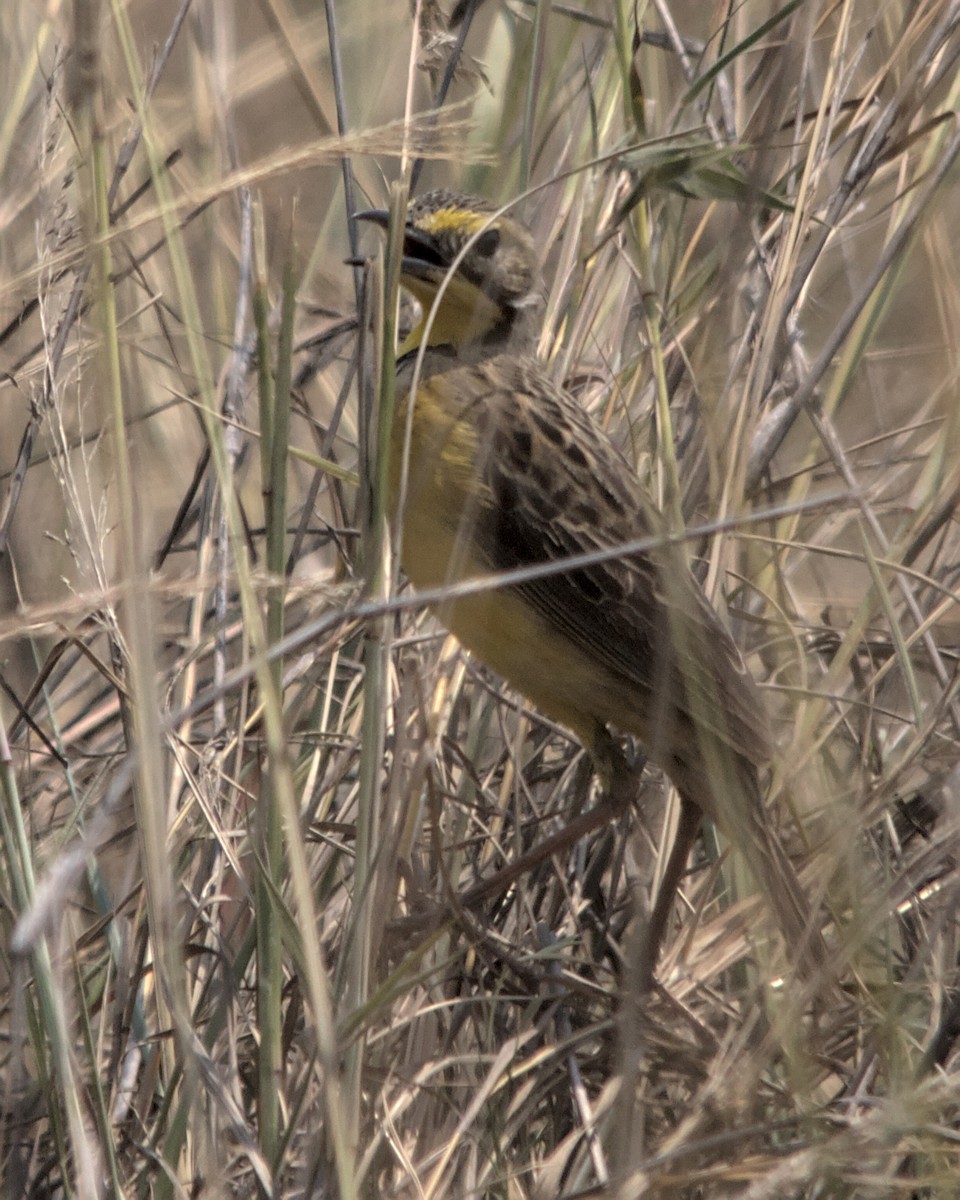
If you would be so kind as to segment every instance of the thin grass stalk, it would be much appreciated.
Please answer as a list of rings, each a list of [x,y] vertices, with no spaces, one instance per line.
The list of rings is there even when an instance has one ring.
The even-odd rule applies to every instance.
[[[663,321],[653,268],[650,213],[647,199],[642,197],[636,207],[637,239],[643,288],[643,308],[651,362],[655,384],[658,479],[661,491],[658,499],[671,527],[678,530],[683,529],[682,492],[670,404],[670,395],[667,383],[661,333]]]
[[[655,279],[652,242],[653,232],[647,196],[641,195],[634,209],[636,245],[638,251],[644,316],[656,392],[657,459],[659,466],[658,480],[661,494],[658,498],[672,528],[683,528],[682,499],[672,422],[661,335],[662,317]],[[622,108],[629,127],[633,125],[641,139],[646,132],[641,95],[637,94],[636,73],[632,49],[633,39],[623,6],[618,4],[617,41],[621,71]]]
[[[285,567],[286,512],[293,341],[298,283],[297,246],[293,236],[296,208],[294,204],[283,272],[279,335],[277,357],[269,482],[266,539],[268,571],[282,580]],[[284,587],[277,582],[268,595],[268,633],[272,642],[281,640],[284,633]],[[282,676],[282,660],[274,660],[273,671],[279,688]]]
[[[15,901],[17,916],[27,911],[32,905],[35,898],[36,885],[30,841],[23,820],[24,809],[22,805],[5,726],[0,721],[0,792],[3,802],[0,806],[0,825],[8,883],[4,890]]]
[[[269,768],[263,779],[254,819],[256,853],[255,914],[257,959],[257,1013],[259,1040],[257,1063],[258,1143],[266,1161],[276,1170],[280,1130],[280,1098],[283,1074],[281,1029],[283,981],[281,923],[277,909],[282,878],[282,844],[280,812],[271,788],[271,776]],[[257,262],[258,276],[253,295],[253,313],[257,336],[257,353],[261,468],[267,543],[268,570],[276,557],[277,539],[275,500],[274,455],[277,397],[271,351],[269,298],[265,276],[265,241],[261,209],[257,209]],[[282,638],[282,611],[279,632],[271,628],[276,624],[276,581],[269,585],[267,605],[267,639],[270,644]],[[279,695],[280,673],[269,667],[273,684]],[[285,474],[279,490],[285,498]],[[280,542],[282,551],[283,517],[281,513]]]
[[[113,1195],[122,1196],[123,1189],[112,1126],[111,1114],[103,1084],[104,1080],[101,1072],[95,1069],[90,1076],[91,1107],[99,1136],[99,1149],[105,1160]],[[90,1010],[86,1001],[86,989],[84,985],[84,977],[80,961],[74,957],[74,974],[75,993],[79,999],[79,1022],[86,1062],[95,1066],[100,1062],[100,1053],[95,1041]],[[108,993],[111,960],[109,956],[105,967],[104,996]]]
[[[519,190],[526,191],[529,186],[531,163],[531,147],[533,142],[540,91],[541,78],[544,67],[545,44],[550,21],[551,0],[536,0],[530,49],[530,68],[524,101],[523,128],[520,145]]]
[[[338,133],[342,136],[346,134],[348,127],[340,41],[334,0],[324,0],[324,9],[327,29],[333,92],[336,108]],[[359,241],[356,221],[353,217],[357,210],[352,163],[349,155],[342,155],[341,165],[347,221],[347,229],[351,255],[354,260],[353,273],[355,298],[359,312],[362,281],[361,268],[355,263],[359,256]]]
[[[52,21],[44,20],[36,36],[33,53],[24,56],[21,70],[11,96],[7,98],[4,108],[3,118],[0,122],[0,170],[5,166],[31,91],[35,85],[37,75],[43,60],[44,51],[53,31]]]
[[[158,674],[153,637],[155,620],[147,576],[148,551],[143,541],[143,519],[133,481],[133,467],[125,428],[124,391],[120,361],[118,319],[111,250],[106,145],[91,106],[89,110],[92,221],[95,238],[93,279],[101,332],[99,362],[104,378],[104,427],[110,430],[117,484],[124,602],[122,616],[127,652],[127,680],[136,730],[137,766],[134,799],[156,978],[155,998],[159,1027],[189,1023],[185,986],[167,845],[160,718],[161,705],[156,683]],[[172,1074],[174,1053],[171,1043],[164,1044],[168,1075]]]
[[[644,136],[646,128],[643,94],[635,67],[635,34],[642,26],[648,5],[646,0],[642,0],[638,3],[631,3],[627,0],[615,0],[613,36],[620,78],[620,90],[625,129],[635,130]]]
[[[272,396],[271,443],[268,447],[268,473],[265,478],[266,560],[271,579],[267,595],[267,645],[277,645],[284,637],[284,623],[287,478],[293,335],[297,285],[294,261],[296,250],[291,229],[284,269],[275,385]],[[283,999],[282,932],[276,920],[284,889],[283,829],[281,809],[274,794],[272,768],[270,763],[257,818],[263,832],[263,865],[272,886],[270,897],[264,897],[270,943],[260,942],[260,968],[268,967],[268,978],[261,991],[271,1043],[267,1064],[260,1066],[260,1086],[272,1087],[275,1105],[283,1084],[282,1035]],[[274,1110],[268,1148],[261,1128],[261,1146],[267,1161],[279,1167],[279,1137],[278,1110]],[[276,696],[282,696],[283,658],[277,654],[270,664]]]
[[[67,1129],[75,1127],[78,1115],[72,1116],[60,1102],[70,1094],[54,1087],[49,1058],[55,1066],[64,1060],[68,1032],[59,1025],[56,986],[46,938],[39,929],[20,947],[16,931],[12,943],[12,1007],[11,1016],[12,1064],[19,1068],[23,1060],[24,1025],[30,1030],[30,1040],[48,1105],[53,1141],[64,1179],[70,1179]],[[0,721],[0,828],[8,881],[8,890],[15,902],[18,916],[33,908],[35,897],[35,879],[29,839],[23,823],[23,809],[4,725]],[[38,1001],[36,1005],[24,978],[28,956],[33,969],[33,979]]]
[[[367,356],[379,372],[376,387],[376,409],[367,416],[366,464],[360,473],[367,478],[361,524],[365,600],[377,602],[389,599],[392,574],[388,518],[388,473],[395,390],[398,295],[406,198],[405,187],[395,183],[391,189],[386,255],[381,288],[378,268],[374,265],[369,293],[373,310],[363,326],[373,334],[372,356]],[[389,669],[392,621],[383,615],[367,622],[363,647],[364,679],[357,812],[356,855],[347,968],[347,1013],[364,1008],[368,1000],[372,955],[380,934],[373,909],[374,873],[379,847],[379,807],[383,792],[385,739],[389,699]],[[362,1071],[366,1041],[362,1029],[351,1042],[346,1058],[345,1087],[355,1139],[359,1137],[362,1095]]]
[[[48,1121],[52,1155],[59,1167],[61,1178],[66,1181],[71,1179],[70,1158],[69,1117],[63,1102],[63,1094],[58,1088],[56,1065],[64,1037],[55,1020],[56,1011],[52,1004],[53,990],[46,985],[51,978],[48,944],[44,941],[30,951],[29,961],[33,971],[32,977],[27,973],[27,955],[13,959],[10,977],[11,1070],[9,1077],[11,1086],[23,1082],[24,1044],[29,1043],[35,1054],[34,1064],[39,1092],[45,1102],[44,1114]],[[4,1164],[3,1178],[12,1195],[24,1194],[26,1190],[22,1164],[11,1154]],[[34,988],[38,994],[36,1004],[32,994]]]
[[[175,1196],[180,1200],[178,1183],[183,1173],[181,1162],[189,1136],[197,1092],[194,1083],[195,1076],[185,1077],[185,1061],[179,1057],[161,1093],[162,1098],[153,1127],[154,1136],[150,1147],[166,1167],[153,1184],[148,1172],[143,1173],[139,1181],[138,1200],[152,1200],[153,1195],[169,1200]]]

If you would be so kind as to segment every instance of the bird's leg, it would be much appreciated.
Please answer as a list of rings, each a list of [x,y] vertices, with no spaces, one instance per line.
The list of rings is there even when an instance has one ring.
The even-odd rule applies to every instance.
[[[685,867],[702,821],[702,812],[698,805],[682,795],[677,829],[664,872],[641,940],[637,976],[639,988],[644,995],[652,984],[661,947]],[[591,752],[597,773],[612,809],[619,812],[635,801],[642,767],[632,766],[621,745],[605,726],[597,725],[590,743]]]
[[[590,738],[585,740],[591,756],[598,779],[608,804],[619,811],[624,811],[635,801],[643,763],[638,766],[630,763],[621,744],[604,725],[597,723]]]
[[[678,825],[665,870],[656,894],[641,944],[638,981],[641,992],[645,994],[652,985],[662,943],[687,862],[702,821],[702,812],[698,806],[681,795]]]

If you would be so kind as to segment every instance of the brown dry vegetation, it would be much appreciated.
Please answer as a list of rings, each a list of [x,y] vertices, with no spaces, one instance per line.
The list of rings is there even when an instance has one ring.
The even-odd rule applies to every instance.
[[[948,1197],[960,1193],[957,669],[960,451],[959,5],[949,0],[645,5],[486,0],[453,30],[438,7],[391,0],[79,3],[0,8],[0,670],[0,1131],[5,1196],[591,1197]],[[455,187],[517,204],[544,251],[543,360],[607,426],[665,506],[684,514],[715,602],[725,607],[776,720],[779,748],[769,795],[835,952],[823,979],[797,979],[735,857],[708,834],[686,879],[652,997],[632,1005],[631,957],[675,802],[651,773],[632,812],[572,845],[542,849],[598,796],[581,749],[458,652],[391,577],[381,532],[373,363],[385,328],[381,270],[343,265],[359,249],[348,216],[412,182]]]

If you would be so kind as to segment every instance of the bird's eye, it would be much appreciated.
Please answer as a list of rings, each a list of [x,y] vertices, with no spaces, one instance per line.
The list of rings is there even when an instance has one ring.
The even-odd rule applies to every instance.
[[[481,257],[487,258],[493,255],[499,246],[500,242],[500,231],[496,228],[490,228],[483,232],[478,238],[474,246],[474,252]]]

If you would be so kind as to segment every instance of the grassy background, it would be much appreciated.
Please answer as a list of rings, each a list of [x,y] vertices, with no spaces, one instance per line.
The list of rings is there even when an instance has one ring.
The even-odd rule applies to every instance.
[[[269,0],[247,4],[104,3],[0,8],[0,671],[0,973],[0,1167],[7,1196],[622,1197],[945,1196],[956,1195],[959,1009],[957,908],[957,497],[960,475],[957,99],[960,16],[956,3],[649,4],[480,3],[456,29],[435,4]],[[344,259],[378,245],[347,220],[416,176],[415,189],[450,185],[508,203],[533,227],[545,266],[542,360],[609,429],[665,508],[692,528],[721,518],[722,533],[691,542],[768,698],[780,748],[769,793],[836,952],[832,978],[796,981],[736,863],[709,837],[686,881],[659,974],[663,985],[638,1013],[629,989],[631,953],[674,803],[651,773],[635,812],[570,847],[546,842],[597,800],[581,750],[460,653],[404,593],[395,606],[379,508],[374,364],[389,333],[379,265],[353,270]]]

